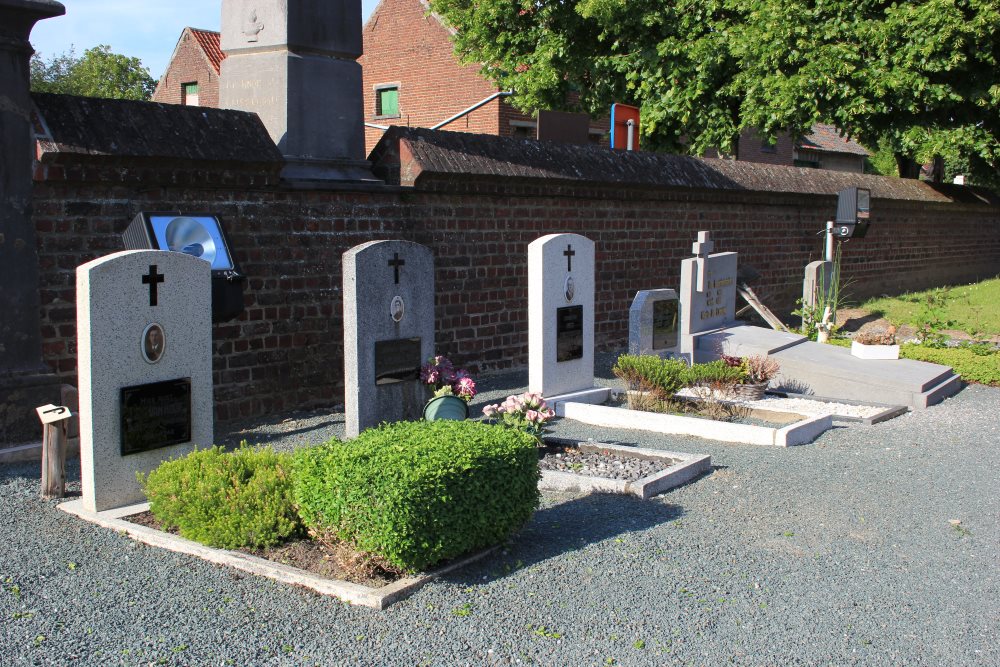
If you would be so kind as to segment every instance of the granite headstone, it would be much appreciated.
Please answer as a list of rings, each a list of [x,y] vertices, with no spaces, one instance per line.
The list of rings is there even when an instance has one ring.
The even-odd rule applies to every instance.
[[[674,289],[657,289],[638,291],[629,310],[629,353],[636,355],[654,355],[662,357],[668,357],[676,355],[679,349],[680,308],[677,293]]]
[[[699,333],[711,331],[733,325],[736,321],[737,267],[738,252],[712,253],[714,244],[708,231],[700,231],[692,249],[695,257],[682,261],[679,297],[681,314],[680,339],[680,353],[693,363],[699,360],[693,358],[696,347],[695,338]]]
[[[594,327],[595,249],[592,241],[578,234],[551,234],[539,238],[528,245],[529,367],[529,391],[540,393],[548,399],[558,400],[571,393],[575,402],[602,402],[608,392],[594,387]]]
[[[345,380],[345,430],[348,437],[356,436],[365,429],[386,422],[419,419],[429,395],[426,385],[419,382],[419,367],[434,354],[434,268],[432,251],[427,247],[409,241],[388,240],[368,242],[352,248],[343,255],[344,348]]]
[[[213,403],[210,263],[180,252],[139,250],[118,252],[77,267],[77,315],[82,499],[85,510],[102,511],[141,502],[145,499],[135,474],[152,470],[164,460],[186,454],[197,445],[205,447],[213,445]]]

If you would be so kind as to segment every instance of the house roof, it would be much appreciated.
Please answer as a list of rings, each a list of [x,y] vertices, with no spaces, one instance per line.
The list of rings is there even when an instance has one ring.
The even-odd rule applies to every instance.
[[[848,137],[842,135],[840,130],[832,125],[816,123],[812,127],[810,133],[800,139],[798,146],[802,148],[826,152],[845,153],[863,156],[870,156],[869,152],[865,148]]]
[[[187,27],[205,54],[216,73],[220,73],[221,63],[227,56],[222,52],[220,45],[221,34],[218,32]]]

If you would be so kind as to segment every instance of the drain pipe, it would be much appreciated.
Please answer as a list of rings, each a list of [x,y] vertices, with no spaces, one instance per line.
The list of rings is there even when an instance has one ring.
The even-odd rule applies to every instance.
[[[429,128],[435,130],[439,129],[455,121],[485,105],[491,102],[495,99],[503,97],[508,97],[514,94],[514,91],[500,91],[493,94],[453,116]]]

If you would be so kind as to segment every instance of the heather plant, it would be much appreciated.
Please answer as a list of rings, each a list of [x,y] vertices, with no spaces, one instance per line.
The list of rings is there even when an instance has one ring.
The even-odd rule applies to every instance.
[[[477,394],[476,384],[473,379],[465,369],[456,369],[451,361],[446,357],[438,355],[429,359],[421,368],[420,375],[420,380],[433,388],[435,397],[447,395],[457,396],[468,402]]]

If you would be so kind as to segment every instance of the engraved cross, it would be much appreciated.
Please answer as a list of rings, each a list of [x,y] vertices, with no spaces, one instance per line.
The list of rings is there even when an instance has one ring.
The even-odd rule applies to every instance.
[[[572,250],[571,245],[568,245],[566,250],[562,254],[567,257],[567,271],[572,271],[572,257],[575,256],[576,252]]]
[[[388,265],[394,269],[394,273],[395,283],[399,285],[399,274],[400,268],[405,264],[405,260],[399,258],[398,253],[394,253],[394,258],[388,261]]]
[[[158,306],[157,285],[165,281],[165,275],[158,274],[157,265],[149,265],[149,274],[142,276],[142,283],[149,285],[149,306]]]

